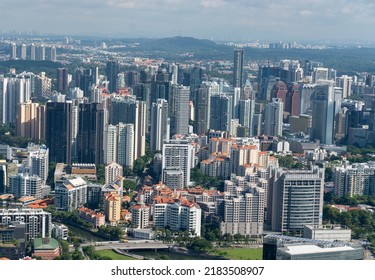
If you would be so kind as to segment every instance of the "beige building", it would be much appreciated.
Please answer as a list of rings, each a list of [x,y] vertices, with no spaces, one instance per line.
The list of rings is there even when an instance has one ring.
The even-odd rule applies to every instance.
[[[105,219],[107,223],[108,221],[111,225],[115,225],[120,221],[121,217],[121,197],[116,193],[107,193],[105,197],[105,206],[104,210],[105,214]]]
[[[35,139],[36,140],[41,140],[45,138],[45,133],[46,111],[46,106],[35,103],[30,102],[32,101],[28,101],[18,105],[17,109],[16,122],[16,132],[17,136]]]

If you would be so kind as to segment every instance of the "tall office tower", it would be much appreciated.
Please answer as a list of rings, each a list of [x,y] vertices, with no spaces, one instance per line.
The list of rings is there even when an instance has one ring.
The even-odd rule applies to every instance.
[[[156,102],[157,99],[164,99],[168,101],[169,101],[169,98],[170,94],[172,85],[171,82],[162,80],[154,80],[162,77],[161,74],[157,74],[151,82],[151,93],[150,91],[151,98],[151,102]]]
[[[230,131],[230,126],[232,115],[232,96],[224,94],[214,94],[216,95],[211,95],[210,100],[210,117],[209,128],[215,130],[226,131]]]
[[[329,81],[325,81],[324,83],[316,85],[313,98],[312,105],[312,127],[310,136],[311,140],[319,140],[321,144],[330,145],[334,143],[334,124],[335,110],[334,91],[333,82]]]
[[[272,219],[267,221],[271,226],[272,231],[295,233],[295,234],[302,233],[305,225],[318,226],[322,226],[323,210],[324,173],[324,170],[316,166],[312,166],[311,170],[284,170],[280,168],[276,170],[271,182],[271,186],[269,190],[272,200],[272,204],[266,209],[271,212]]]
[[[68,70],[65,68],[58,68],[57,71],[57,91],[66,94],[68,90],[69,86],[68,81]]]
[[[240,49],[235,49],[234,52],[234,57],[233,76],[233,87],[236,88],[240,88],[242,91],[243,85],[243,74],[244,54],[244,50]]]
[[[170,65],[169,66],[169,74],[170,72],[171,79],[170,79],[172,84],[178,84],[178,79],[179,65],[177,65],[173,63]]]
[[[210,114],[211,90],[209,85],[207,84],[203,84],[202,87],[196,90],[196,94],[195,101],[196,99],[195,108],[195,113],[194,132],[199,135],[205,135],[209,129],[210,125]]]
[[[44,185],[43,181],[40,177],[36,176],[30,176],[26,174],[20,174],[13,176],[9,176],[9,190],[11,194],[18,198],[25,196],[33,196],[37,199],[41,199],[42,197],[42,186]]]
[[[351,197],[357,195],[371,195],[375,194],[375,165],[372,161],[367,163],[360,163],[349,165],[336,166],[334,170],[333,175],[335,186],[335,194],[340,197],[348,196]]]
[[[320,80],[328,80],[328,68],[318,67],[316,68],[314,68],[312,75],[312,81],[313,83],[317,83]]]
[[[67,163],[71,163],[72,150],[71,143],[72,135],[74,129],[72,125],[73,113],[73,106],[72,102],[48,102],[46,105],[46,144],[49,149],[49,161],[58,163],[59,162]]]
[[[108,89],[110,93],[117,92],[116,83],[117,76],[119,72],[119,65],[117,61],[115,61],[111,60],[113,61],[108,61],[106,65],[106,74],[109,85]]]
[[[5,163],[1,163],[0,166],[0,195],[8,192],[8,182],[7,169],[7,165]]]
[[[15,43],[13,41],[10,45],[10,51],[11,51],[10,53],[11,59],[17,59],[17,47]]]
[[[150,139],[150,147],[151,151],[162,151],[163,143],[169,140],[170,132],[170,120],[168,117],[168,102],[163,99],[157,99],[156,103],[152,103],[151,112],[151,116]]]
[[[313,112],[312,111],[312,102],[314,91],[316,84],[299,84],[299,114],[304,114]]]
[[[30,46],[30,60],[36,60],[36,48],[34,43],[33,42]]]
[[[123,167],[119,164],[115,162],[113,162],[105,166],[105,184],[107,185],[112,183],[115,182],[118,178],[123,176]]]
[[[336,80],[336,84],[337,86],[342,88],[343,89],[343,93],[342,98],[345,99],[349,97],[352,93],[352,88],[353,78],[346,75],[342,75],[341,77],[337,77]]]
[[[21,50],[20,55],[20,59],[25,60],[26,60],[27,56],[27,49],[25,44],[23,44],[20,46]]]
[[[183,171],[184,178],[183,183],[184,187],[187,187],[190,183],[190,177],[191,169],[194,164],[194,148],[188,141],[184,140],[171,140],[167,143],[164,143],[163,148],[163,159],[162,166],[163,170],[171,168],[178,168]]]
[[[283,117],[283,113],[284,103],[280,100],[282,99],[273,98],[271,103],[266,104],[265,114],[264,127],[264,132],[266,135],[277,136],[282,136]]]
[[[104,111],[103,104],[93,103],[87,104],[79,104],[79,118],[78,133],[77,142],[78,146],[77,150],[78,156],[78,161],[81,163],[93,163],[97,165],[104,162],[103,140],[104,122]]]
[[[52,46],[50,50],[50,60],[56,62],[57,60],[57,51],[55,46]]]
[[[89,98],[90,96],[90,90],[94,83],[94,80],[91,67],[77,72],[77,76],[78,74],[79,76],[76,82],[79,80],[79,84],[76,84],[76,87],[79,87],[83,92],[85,97]]]
[[[189,83],[190,91],[190,100],[192,100],[195,105],[196,100],[195,99],[196,91],[201,85],[203,81],[203,71],[201,67],[198,67],[196,66],[192,68],[190,72],[190,79]]]
[[[135,71],[128,71],[126,74],[126,86],[134,88],[139,82],[139,72]]]
[[[43,99],[44,98],[50,95],[52,91],[52,81],[51,79],[47,77],[45,72],[41,72],[40,75],[39,75],[35,77],[34,94],[37,99],[37,100],[42,101]]]
[[[115,97],[111,99],[110,114],[110,124],[115,125],[119,124],[121,122],[125,124],[134,124],[134,155],[135,159],[137,159],[145,154],[146,136],[146,103],[143,101],[138,101],[134,95],[129,96]]]
[[[34,151],[30,151],[28,157],[29,170],[29,174],[33,176],[33,175],[37,176],[41,178],[43,182],[45,185],[48,177],[49,159],[49,149],[45,146],[41,146],[38,150]]]
[[[171,135],[178,134],[188,134],[189,116],[189,99],[190,91],[189,87],[181,86],[177,86],[173,85],[169,98],[168,102],[169,106],[170,126],[170,131]]]
[[[254,124],[255,104],[255,100],[250,99],[244,100],[240,99],[242,100],[239,100],[239,123],[243,126],[247,128],[248,128],[249,135],[247,136],[251,137],[254,136]]]
[[[241,88],[234,88],[232,94],[232,118],[237,119],[239,118],[239,102],[241,94]]]
[[[116,85],[116,89],[124,89],[126,87],[125,74],[124,72],[121,72],[117,74]]]
[[[89,66],[90,72],[90,73],[92,76],[92,81],[93,85],[97,86],[98,85],[100,80],[99,75],[99,68],[96,66],[91,66],[90,68]]]

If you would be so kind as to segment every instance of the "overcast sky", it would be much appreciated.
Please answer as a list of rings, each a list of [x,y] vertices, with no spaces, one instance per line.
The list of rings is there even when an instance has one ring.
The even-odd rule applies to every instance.
[[[220,40],[337,40],[372,41],[375,34],[375,0],[218,0],[0,0],[0,28],[1,32],[16,31],[38,31],[46,33],[67,34],[78,34],[135,37],[168,37],[177,35]]]

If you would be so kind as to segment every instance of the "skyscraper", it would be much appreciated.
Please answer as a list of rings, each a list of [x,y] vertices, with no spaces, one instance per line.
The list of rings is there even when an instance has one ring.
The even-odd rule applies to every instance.
[[[266,221],[271,224],[271,230],[280,232],[301,233],[305,225],[316,226],[322,225],[323,211],[324,172],[324,169],[314,166],[309,170],[289,170],[277,169],[271,183],[270,192],[271,192],[272,202],[267,209],[272,215],[272,219]]]
[[[198,135],[202,135],[206,134],[209,128],[210,116],[211,89],[209,85],[205,84],[203,84],[202,87],[196,90],[196,94],[195,101],[196,99],[195,108],[195,115],[194,130]]]
[[[164,141],[169,140],[170,132],[170,120],[168,116],[168,102],[164,99],[157,99],[156,103],[152,103],[151,112],[150,143],[150,147],[151,151],[162,151]]]
[[[80,163],[87,163],[102,164],[104,161],[103,140],[104,122],[104,111],[103,104],[95,103],[91,103],[87,104],[79,104],[79,116],[78,135],[77,139],[78,147],[77,151],[78,153],[78,159]]]
[[[186,187],[190,184],[190,171],[194,164],[194,148],[188,141],[184,140],[171,140],[167,143],[164,143],[163,148],[163,161],[162,166],[163,170],[170,168],[178,168],[183,171],[184,180],[183,181],[183,186]]]
[[[234,52],[234,57],[233,76],[233,87],[236,88],[240,88],[242,91],[243,85],[243,74],[244,54],[244,50],[240,49],[235,49]]]
[[[106,74],[109,85],[108,89],[110,93],[116,92],[117,88],[116,87],[116,83],[117,75],[119,72],[119,66],[117,61],[115,61],[111,60],[113,61],[108,61],[106,65]]]
[[[171,135],[178,134],[188,134],[189,116],[189,101],[190,89],[189,87],[173,85],[168,101],[169,107],[170,125],[170,129]]]
[[[239,100],[239,123],[243,126],[248,128],[249,135],[248,136],[252,137],[254,133],[253,134],[254,128],[254,124],[255,104],[255,100],[250,99],[244,100],[240,99],[242,100]]]
[[[135,159],[139,158],[145,154],[146,136],[146,104],[144,101],[140,101],[136,100],[136,96],[130,95],[132,96],[117,97],[111,98],[110,115],[110,124],[115,125],[119,124],[121,122],[125,124],[134,124],[134,151]]]
[[[319,140],[321,144],[325,144],[330,145],[334,143],[334,124],[335,112],[334,89],[333,82],[329,81],[325,81],[315,87],[312,105],[312,127],[310,136],[311,140]]]
[[[57,71],[57,91],[63,93],[67,93],[68,89],[68,70],[65,68],[58,68]]]
[[[282,99],[273,98],[271,103],[266,104],[265,115],[264,128],[264,132],[266,135],[275,136],[282,136],[283,114],[284,103],[280,100]]]
[[[215,94],[210,97],[210,119],[209,128],[215,130],[226,131],[230,131],[230,126],[232,115],[232,96],[224,94]]]
[[[72,102],[48,102],[46,110],[46,144],[49,149],[49,158],[50,162],[56,162],[71,163],[71,155],[72,157],[71,148],[72,150],[71,144],[72,132],[73,128],[72,123],[72,112],[73,106]]]

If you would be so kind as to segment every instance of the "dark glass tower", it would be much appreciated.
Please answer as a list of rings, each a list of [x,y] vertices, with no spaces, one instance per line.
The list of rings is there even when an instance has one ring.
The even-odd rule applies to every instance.
[[[116,92],[117,89],[116,84],[117,76],[119,72],[119,66],[117,61],[108,61],[106,65],[106,75],[109,82],[109,87],[108,89],[110,93],[115,92]]]
[[[234,52],[234,58],[233,77],[233,87],[237,87],[242,89],[243,85],[243,71],[244,55],[244,51],[241,49],[235,49]]]

